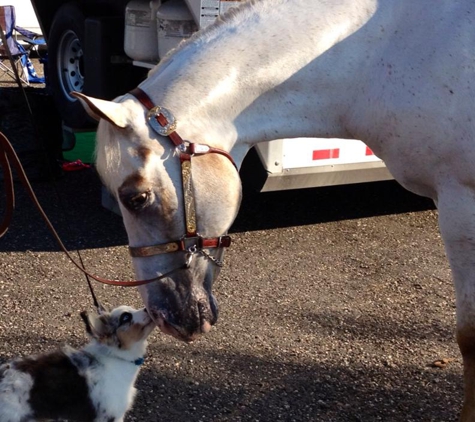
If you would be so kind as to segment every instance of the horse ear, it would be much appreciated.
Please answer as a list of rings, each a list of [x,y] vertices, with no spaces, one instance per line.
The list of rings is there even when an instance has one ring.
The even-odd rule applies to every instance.
[[[102,118],[117,127],[122,128],[128,127],[127,116],[121,104],[115,102],[103,100],[87,96],[78,92],[71,92],[71,95],[78,99],[88,114],[94,119],[98,121]]]

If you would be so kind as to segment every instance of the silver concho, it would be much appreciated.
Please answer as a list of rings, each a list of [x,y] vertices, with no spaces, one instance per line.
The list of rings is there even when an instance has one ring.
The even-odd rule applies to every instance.
[[[168,135],[176,130],[177,122],[175,118],[171,112],[167,109],[160,106],[156,106],[148,111],[147,115],[147,119],[149,124],[155,132],[156,131],[159,135],[165,136],[169,136]],[[167,126],[163,126],[158,122],[157,117],[160,114],[164,116],[168,122]]]

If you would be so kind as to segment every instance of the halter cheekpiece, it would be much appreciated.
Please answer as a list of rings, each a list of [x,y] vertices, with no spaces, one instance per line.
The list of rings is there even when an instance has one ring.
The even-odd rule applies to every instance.
[[[222,262],[202,249],[229,247],[232,239],[227,235],[210,238],[203,238],[197,231],[195,199],[193,188],[191,157],[211,153],[223,155],[237,168],[232,158],[226,151],[203,144],[198,144],[183,140],[176,131],[177,122],[172,113],[164,107],[154,105],[149,96],[138,87],[129,92],[148,110],[146,119],[151,128],[160,135],[169,138],[176,148],[180,160],[184,203],[185,227],[185,234],[181,239],[166,243],[141,247],[128,247],[131,257],[148,257],[160,254],[182,251],[186,252],[185,266],[189,267],[195,253],[199,253],[209,259],[218,266],[222,266]]]

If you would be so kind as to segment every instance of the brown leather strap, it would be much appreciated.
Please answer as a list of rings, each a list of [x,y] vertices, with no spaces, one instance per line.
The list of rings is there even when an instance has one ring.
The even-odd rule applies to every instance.
[[[190,148],[191,154],[196,155],[200,155],[208,153],[214,153],[222,155],[228,159],[233,165],[236,169],[238,171],[239,171],[236,164],[235,163],[230,154],[223,150],[218,148],[212,147],[211,147],[207,145],[204,146],[210,149],[206,152],[200,152],[199,148],[201,144],[190,143]]]
[[[190,153],[198,155],[209,153],[214,153],[222,155],[226,157],[234,166],[237,171],[237,166],[229,153],[221,149],[212,147],[205,145],[208,149],[207,151],[203,152],[195,151],[195,147],[196,149],[198,145],[190,142]],[[149,110],[153,109],[155,106],[149,96],[141,88],[137,87],[132,90],[129,93],[137,98],[144,107]],[[168,136],[176,147],[185,143],[184,141],[176,131],[170,132]],[[167,118],[162,114],[158,114],[156,117],[157,122],[162,126],[165,127],[169,125]],[[204,145],[199,145],[202,147]]]
[[[154,103],[152,101],[148,95],[141,89],[141,88],[137,87],[133,89],[129,92],[129,93],[137,98],[141,103],[143,105],[149,110],[155,107]]]
[[[179,241],[144,247],[129,247],[129,252],[132,257],[148,257],[156,255],[178,251],[187,251],[191,242],[195,242],[193,246],[195,246],[200,249],[214,248],[229,247],[231,244],[231,237],[227,235],[213,238],[201,238],[203,237],[186,238]]]
[[[3,133],[0,132],[0,163],[4,171],[4,181],[7,201],[6,210],[0,229],[0,238],[4,235],[7,230],[12,218],[14,207],[14,189],[10,163],[15,169],[20,180],[24,186],[28,194],[52,233],[60,248],[67,256],[70,261],[81,271],[98,282],[111,285],[129,287],[144,285],[161,279],[180,269],[187,268],[184,265],[153,279],[125,281],[106,279],[92,274],[87,271],[74,259],[66,248],[52,224],[46,215],[37,198],[26,175],[19,159],[11,144]]]
[[[132,90],[129,93],[137,98],[141,103],[145,107],[149,110],[153,109],[155,106],[149,96],[140,88],[137,87]],[[177,132],[174,131],[168,135],[176,147],[177,146],[183,144],[183,139],[179,136]],[[164,127],[168,125],[169,122],[163,114],[157,114],[156,119],[160,125]]]

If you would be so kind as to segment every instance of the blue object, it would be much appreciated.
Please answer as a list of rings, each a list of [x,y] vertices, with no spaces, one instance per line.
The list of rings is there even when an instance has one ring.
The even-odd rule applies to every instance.
[[[142,357],[143,358],[139,358],[134,361],[134,363],[135,365],[140,366],[144,363],[145,359]]]
[[[2,59],[7,59],[12,61],[11,66],[20,65],[23,70],[22,74],[20,78],[25,84],[34,83],[44,83],[46,78],[38,76],[29,57],[30,51],[39,46],[46,45],[45,39],[41,35],[23,28],[16,26],[16,18],[14,6],[0,6],[0,25],[3,29],[0,40],[0,69],[6,72],[16,79],[12,74],[14,74],[13,70],[9,68],[2,63]],[[25,45],[23,45],[18,41],[14,31],[21,35]]]

